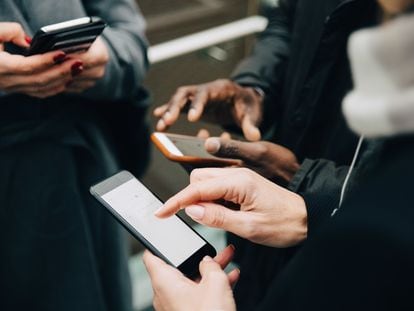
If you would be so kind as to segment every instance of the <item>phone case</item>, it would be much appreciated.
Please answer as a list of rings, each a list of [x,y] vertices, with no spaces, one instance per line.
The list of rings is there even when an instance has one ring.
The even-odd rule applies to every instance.
[[[174,154],[170,152],[160,140],[156,136],[154,132],[151,136],[151,140],[155,145],[163,154],[167,158],[172,161],[181,163],[186,164],[190,164],[203,166],[207,167],[212,166],[216,167],[220,167],[240,165],[242,161],[235,159],[221,158],[212,156],[207,158],[198,157],[187,155],[179,156]],[[172,135],[186,137],[192,137],[188,136],[182,135],[174,134]]]
[[[88,49],[96,39],[103,31],[106,25],[104,21],[97,17],[89,17],[89,19],[85,19],[86,22],[81,24],[66,27],[59,29],[49,31],[39,30],[33,38],[31,46],[28,52],[28,56],[37,54],[41,54],[56,50],[61,50],[67,54],[89,50]]]

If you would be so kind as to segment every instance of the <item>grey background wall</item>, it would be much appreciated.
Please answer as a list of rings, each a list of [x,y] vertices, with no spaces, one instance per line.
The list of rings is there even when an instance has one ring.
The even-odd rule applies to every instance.
[[[147,35],[151,44],[155,44],[237,20],[257,13],[259,1],[243,0],[136,0],[147,19],[148,27]],[[145,84],[151,92],[153,100],[151,110],[158,105],[165,103],[173,93],[178,86],[202,83],[216,79],[228,77],[237,64],[246,54],[250,49],[252,37],[229,42],[154,65],[151,69]],[[152,150],[152,163],[143,180],[153,190],[164,200],[187,185],[188,181],[188,174],[177,164],[167,160],[156,150]],[[190,124],[182,117],[178,123],[170,129],[171,132],[194,135],[201,128],[206,128],[214,134],[222,133],[219,128],[208,124]],[[149,115],[152,127],[156,121]]]

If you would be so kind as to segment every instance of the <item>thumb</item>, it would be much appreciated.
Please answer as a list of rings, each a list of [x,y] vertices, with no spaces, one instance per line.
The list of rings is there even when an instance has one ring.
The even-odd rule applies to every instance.
[[[208,278],[213,274],[220,277],[226,282],[228,282],[227,276],[218,263],[214,261],[211,257],[207,256],[203,258],[203,259],[200,263],[200,274],[203,279]]]
[[[212,203],[205,203],[197,205],[193,205],[186,207],[185,212],[189,216],[195,221],[199,223],[210,227],[219,228],[233,233],[240,236],[245,236],[243,231],[247,226],[242,225],[246,223],[246,213],[242,211],[234,211],[227,208],[221,205]]]
[[[23,29],[20,24],[16,23],[1,23],[2,27],[0,29],[0,42],[3,43],[7,42],[11,42],[19,46],[27,48],[31,45],[29,44],[30,40],[29,38],[25,33]]]
[[[254,161],[258,156],[261,149],[258,149],[256,143],[248,142],[243,142],[235,140],[214,138],[208,138],[205,142],[205,149],[210,153],[218,157],[231,158],[236,159],[240,159],[244,161]]]
[[[249,114],[247,114],[242,118],[241,128],[246,139],[250,141],[259,141],[261,138],[261,133],[259,129],[255,124]]]

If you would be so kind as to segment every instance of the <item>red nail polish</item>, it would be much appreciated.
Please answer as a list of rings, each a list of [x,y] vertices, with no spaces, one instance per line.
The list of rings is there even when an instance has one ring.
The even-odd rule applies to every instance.
[[[66,59],[66,55],[65,53],[61,53],[57,55],[54,58],[54,62],[57,64],[63,63]]]
[[[72,73],[72,76],[76,76],[80,74],[83,70],[84,69],[83,67],[83,63],[79,61],[77,62],[76,62],[72,65],[71,69]]]
[[[29,44],[31,44],[32,40],[32,38],[28,36],[25,36],[25,41]]]

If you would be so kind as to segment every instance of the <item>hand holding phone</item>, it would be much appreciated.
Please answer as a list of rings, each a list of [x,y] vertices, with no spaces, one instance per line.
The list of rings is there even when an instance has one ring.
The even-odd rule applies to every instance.
[[[28,44],[25,39],[26,35],[19,23],[0,23],[0,91],[7,93],[19,93],[39,98],[43,98],[55,95],[62,92],[66,89],[66,85],[72,80],[72,69],[79,61],[75,59],[70,59],[63,63],[56,62],[64,55],[61,51],[56,51],[28,57],[16,54],[12,54],[4,50],[4,43],[12,43],[23,48],[27,48]]]
[[[240,165],[241,161],[234,159],[216,157],[206,151],[204,147],[205,139],[191,136],[156,132],[151,135],[152,141],[157,147],[169,160],[185,164],[189,164],[207,166],[213,166],[218,167]]]
[[[99,17],[86,17],[46,26],[45,26],[38,30],[32,40],[31,45],[28,51],[28,55],[43,54],[48,52],[57,50],[62,51],[67,54],[78,52],[87,51],[95,40],[103,31],[106,25]]]
[[[166,219],[159,219],[153,214],[164,204],[130,173],[126,171],[123,171],[90,188],[91,193],[98,201],[104,205],[107,209],[124,227],[148,249],[153,253],[171,265],[177,268],[184,274],[193,278],[198,275],[198,263],[206,256],[214,257],[217,254],[214,248],[179,217],[175,215]]]
[[[108,49],[106,45],[102,39],[99,36],[91,46],[88,51],[80,54],[76,54],[76,59],[80,61],[82,65],[77,72],[78,74],[74,76],[70,84],[67,85],[66,92],[69,93],[80,93],[95,86],[98,81],[104,77],[106,70],[106,66],[109,61],[109,54]]]

